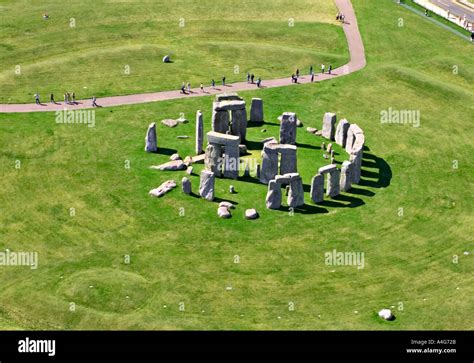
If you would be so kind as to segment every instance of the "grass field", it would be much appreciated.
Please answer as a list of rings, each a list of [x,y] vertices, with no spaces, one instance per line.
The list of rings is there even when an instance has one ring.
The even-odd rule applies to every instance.
[[[276,117],[284,111],[295,111],[305,126],[321,127],[323,112],[333,111],[364,128],[366,141],[361,184],[337,199],[314,205],[306,192],[306,205],[291,216],[287,210],[273,211],[265,209],[266,186],[250,180],[217,180],[216,197],[237,203],[232,219],[222,220],[215,215],[218,204],[183,195],[178,188],[160,199],[149,198],[148,191],[170,178],[181,180],[185,172],[158,172],[147,168],[165,161],[174,150],[185,156],[193,152],[194,122],[171,129],[158,125],[159,155],[143,152],[145,130],[150,122],[177,116],[181,111],[192,121],[197,108],[203,110],[206,132],[210,127],[212,97],[206,97],[96,110],[96,127],[56,124],[54,113],[0,114],[0,166],[2,173],[0,193],[0,250],[38,251],[40,265],[35,271],[24,267],[0,267],[0,327],[12,329],[431,329],[473,329],[469,318],[474,312],[473,211],[472,126],[474,110],[473,47],[447,31],[438,28],[387,0],[353,0],[367,54],[368,66],[360,72],[323,83],[239,93],[248,101],[256,95],[264,99],[266,125],[248,128],[249,148],[259,156],[262,138],[279,135]],[[322,140],[299,128],[298,133],[298,167],[306,186],[319,167],[325,164],[320,147]],[[323,255],[332,250],[365,252],[365,267],[359,270],[351,266],[326,266]],[[381,110],[420,110],[421,126],[380,123]],[[389,323],[378,318],[377,310],[392,306],[397,319]],[[244,210],[256,207],[261,218],[250,222],[243,218]],[[345,159],[343,150],[336,148],[338,163]],[[229,184],[234,184],[238,194],[228,194]],[[197,190],[198,176],[192,175],[193,190]],[[190,135],[191,139],[177,140],[176,135]],[[398,27],[398,18],[403,17],[405,26]],[[70,302],[76,303],[76,311],[70,311]],[[125,263],[124,255],[130,255],[130,264]],[[203,166],[195,165],[197,175]]]
[[[178,89],[184,80],[196,88],[201,83],[210,84],[213,77],[218,83],[224,74],[228,82],[243,81],[248,71],[265,80],[289,76],[299,67],[307,73],[311,64],[315,67],[322,63],[338,66],[347,62],[348,55],[342,29],[335,21],[336,7],[332,1],[318,0],[272,0],[271,6],[262,1],[239,1],[238,5],[229,6],[229,2],[212,0],[164,1],[69,1],[70,6],[57,6],[58,1],[45,1],[32,4],[28,1],[0,1],[0,31],[2,35],[0,42],[0,103],[32,102],[35,92],[48,99],[52,91],[60,101],[64,92],[75,92],[78,99],[105,96]],[[174,63],[164,65],[161,58],[168,53]],[[42,15],[45,11],[50,15],[50,20],[43,20]]]

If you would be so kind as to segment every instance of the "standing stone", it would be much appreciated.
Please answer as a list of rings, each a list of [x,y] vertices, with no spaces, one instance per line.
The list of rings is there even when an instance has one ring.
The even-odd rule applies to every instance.
[[[351,179],[352,183],[358,184],[360,181],[361,176],[362,156],[362,150],[359,151],[354,153],[351,153],[350,158],[351,163],[352,161],[352,174],[351,172],[352,177]]]
[[[192,193],[192,189],[191,182],[187,177],[183,177],[182,180],[182,189],[183,193],[188,194],[188,195]]]
[[[260,178],[261,183],[267,184],[270,180],[274,179],[278,172],[278,153],[277,148],[278,148],[277,144],[272,144],[268,143],[264,144],[262,152],[262,165],[261,169]]]
[[[280,144],[292,144],[292,145],[296,144],[297,119],[296,113],[286,112],[283,113],[280,127],[280,138],[279,140]]]
[[[293,145],[279,145],[278,150],[281,154],[280,167],[280,176],[288,173],[297,173],[297,147]]]
[[[221,133],[226,133],[229,129],[230,118],[229,113],[228,111],[215,111],[214,109],[212,116],[212,131],[218,132]]]
[[[269,209],[279,209],[281,206],[281,197],[282,199],[281,191],[281,187],[279,183],[274,180],[271,180],[268,184],[268,190],[266,198],[266,207]]]
[[[340,183],[340,190],[344,192],[346,192],[351,189],[352,177],[352,164],[351,162],[347,160],[343,162],[341,170]]]
[[[330,140],[334,140],[335,134],[336,114],[332,113],[325,113],[323,120],[322,135],[324,137]]]
[[[340,173],[339,169],[335,168],[329,172],[328,175],[328,181],[326,195],[332,198],[340,194]]]
[[[238,178],[240,158],[239,160],[239,150],[238,145],[226,145],[224,148],[224,170],[223,172],[224,178],[236,179]]]
[[[198,155],[202,153],[203,145],[203,140],[204,136],[203,129],[203,117],[202,113],[199,109],[196,114],[196,137],[195,141],[196,141],[195,147],[195,151],[196,155]]]
[[[245,163],[245,167],[243,177],[250,177],[250,170],[248,161]]]
[[[290,181],[290,186],[287,201],[288,206],[293,208],[298,207],[304,205],[304,192],[302,178],[296,173],[292,173]]]
[[[339,122],[336,129],[335,140],[335,142],[339,145],[343,147],[346,145],[347,133],[350,126],[350,123],[345,119],[343,119],[339,121]]]
[[[145,139],[145,151],[148,152],[158,152],[157,143],[156,126],[155,122],[152,122],[148,127]]]
[[[229,193],[234,194],[235,194],[235,187],[232,185],[230,185],[229,188]]]
[[[215,176],[220,177],[222,174],[221,156],[222,150],[220,145],[216,144],[210,144],[206,147],[205,160],[205,165],[207,170],[209,170],[215,174]]]
[[[355,139],[354,129],[351,124],[348,130],[346,140],[345,149],[347,153],[351,153],[352,149]]]
[[[214,173],[208,170],[203,170],[200,175],[200,180],[199,193],[202,198],[212,201],[214,198],[214,190],[215,178]]]
[[[241,140],[241,142],[244,142],[246,138],[247,122],[246,110],[245,109],[232,110],[231,113],[231,134],[234,135],[239,136]]]
[[[263,122],[264,120],[263,105],[263,100],[260,98],[252,98],[252,100],[250,112],[250,121],[259,122]]]
[[[317,174],[312,178],[311,183],[311,191],[310,191],[312,202],[317,203],[322,202],[324,198],[324,175],[322,174]]]
[[[256,166],[256,178],[259,179],[260,179],[261,175],[261,168],[259,163],[257,163]]]

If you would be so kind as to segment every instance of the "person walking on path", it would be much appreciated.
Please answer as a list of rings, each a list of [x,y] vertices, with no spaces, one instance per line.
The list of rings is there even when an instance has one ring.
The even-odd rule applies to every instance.
[[[72,95],[72,103],[75,104],[76,104],[75,96],[75,92],[73,92]]]
[[[321,73],[324,74],[325,72],[325,66],[323,63],[321,66]]]
[[[71,97],[69,92],[67,92],[67,95],[68,105],[71,101]]]
[[[258,77],[257,80],[257,87],[260,88],[261,84],[262,81],[260,77]]]
[[[50,103],[55,104],[56,103],[54,99],[54,95],[52,92],[50,95]]]
[[[34,98],[35,96],[35,102],[37,105],[41,104],[40,101],[39,94],[35,93]]]
[[[297,83],[297,80],[295,75],[294,72],[291,76],[291,79],[292,83]]]
[[[187,87],[188,93],[191,93],[191,86],[189,81],[187,84]]]
[[[97,100],[95,96],[93,96],[92,99],[92,107],[98,107],[97,103],[96,102]]]
[[[296,70],[296,77],[298,80],[300,72],[298,68]]]
[[[311,81],[313,84],[314,80],[314,73],[315,72],[311,73]]]
[[[332,65],[329,65],[328,70],[328,74],[331,74],[332,70]]]
[[[225,86],[225,82],[226,78],[225,76],[222,76],[222,85]]]
[[[181,93],[186,94],[185,86],[185,82],[182,82],[181,91]]]
[[[215,88],[215,81],[213,78],[211,81],[212,88]]]
[[[251,82],[253,85],[255,77],[253,73],[251,75]]]
[[[204,87],[202,82],[200,85],[201,92],[204,92]]]
[[[251,76],[249,72],[247,74],[246,80],[247,78],[247,83],[251,82],[250,81]]]
[[[313,73],[313,65],[311,65],[309,70],[309,74],[312,75]]]

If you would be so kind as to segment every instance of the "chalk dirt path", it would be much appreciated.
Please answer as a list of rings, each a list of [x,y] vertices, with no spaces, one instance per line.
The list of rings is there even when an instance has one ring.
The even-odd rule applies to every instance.
[[[345,23],[343,27],[348,44],[350,55],[350,62],[334,70],[331,75],[327,74],[316,74],[314,81],[318,82],[346,75],[364,68],[366,64],[365,52],[361,36],[358,27],[355,13],[350,0],[335,0],[337,7],[345,16]],[[193,89],[191,94],[183,94],[178,90],[120,96],[114,96],[101,98],[97,100],[97,104],[102,107],[106,107],[144,103],[183,98],[204,96],[226,92],[252,90],[258,87],[254,84],[250,84],[246,82],[240,82],[223,86],[216,83],[216,88],[206,87],[203,93],[199,88]],[[62,110],[65,108],[70,109],[78,109],[91,108],[92,104],[91,100],[78,100],[76,105],[66,104],[58,102],[56,104],[44,103],[42,105],[30,104],[0,104],[0,113],[39,112],[44,112]],[[299,86],[291,82],[291,76],[286,78],[270,80],[263,80],[261,85],[265,88],[271,88],[287,86]],[[299,78],[299,84],[311,83],[310,76],[308,75]]]

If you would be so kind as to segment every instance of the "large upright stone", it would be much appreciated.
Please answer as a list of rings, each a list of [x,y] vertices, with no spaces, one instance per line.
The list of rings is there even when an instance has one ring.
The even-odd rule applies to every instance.
[[[350,125],[350,126],[347,133],[345,148],[345,151],[350,154],[352,150],[353,145],[355,140],[355,135],[354,133],[355,129],[353,126],[355,125]]]
[[[225,133],[224,134],[229,130],[230,116],[228,111],[216,111],[214,108],[212,116],[212,131],[213,131],[221,133]]]
[[[334,141],[335,134],[336,118],[336,114],[334,113],[325,113],[323,120],[322,135],[322,136],[326,138]]]
[[[281,188],[280,183],[274,180],[271,180],[268,184],[268,191],[266,197],[266,207],[269,209],[279,209],[281,206],[281,199],[282,197],[281,192]]]
[[[347,137],[347,133],[350,126],[350,123],[345,119],[343,119],[339,121],[339,122],[336,129],[335,140],[337,144],[343,147],[345,147]]]
[[[310,189],[311,198],[314,203],[318,203],[323,201],[324,197],[324,175],[322,174],[317,174],[312,178],[311,183],[311,191]]]
[[[294,145],[285,144],[277,146],[281,156],[280,163],[280,174],[283,175],[289,173],[297,173],[297,147]]]
[[[304,192],[302,179],[299,174],[295,173],[291,173],[290,183],[289,186],[290,186],[288,195],[287,200],[288,206],[292,208],[298,207],[304,205]]]
[[[361,176],[362,156],[362,150],[361,150],[357,152],[352,152],[350,156],[350,160],[352,163],[352,171],[351,175],[352,177],[351,179],[352,183],[358,184],[360,181]]]
[[[202,198],[212,201],[214,198],[214,190],[215,178],[214,173],[208,170],[203,170],[200,175],[200,180],[199,193]]]
[[[219,178],[222,174],[222,150],[221,145],[212,143],[211,143],[206,147],[205,158],[205,165],[206,169],[214,173]]]
[[[328,173],[328,180],[326,193],[327,195],[328,196],[332,198],[340,194],[340,172],[337,168],[332,170],[332,171]]]
[[[225,178],[237,179],[239,175],[239,167],[240,163],[239,158],[240,155],[238,146],[236,147],[229,145],[224,147],[224,158],[223,173]]]
[[[346,192],[351,189],[352,183],[352,162],[346,160],[346,161],[343,162],[341,170],[340,183],[340,190],[344,192]]]
[[[203,117],[202,113],[199,109],[196,114],[196,138],[195,151],[196,155],[202,154],[204,134],[203,131]]]
[[[273,180],[278,173],[278,144],[267,143],[263,145],[262,156],[262,162],[260,176],[260,181],[265,184],[269,183],[270,180]]]
[[[286,112],[283,113],[280,127],[280,138],[279,140],[280,144],[292,144],[292,145],[296,144],[297,119],[296,113]]]
[[[260,98],[252,98],[252,100],[250,112],[250,121],[259,122],[263,122],[264,120],[263,104],[263,100]]]
[[[157,143],[156,126],[155,122],[152,122],[148,127],[145,139],[145,151],[148,152],[158,152]]]
[[[245,107],[244,109],[236,110],[231,111],[231,131],[232,135],[236,135],[241,137],[241,142],[244,142],[246,138],[247,124],[247,119]]]

